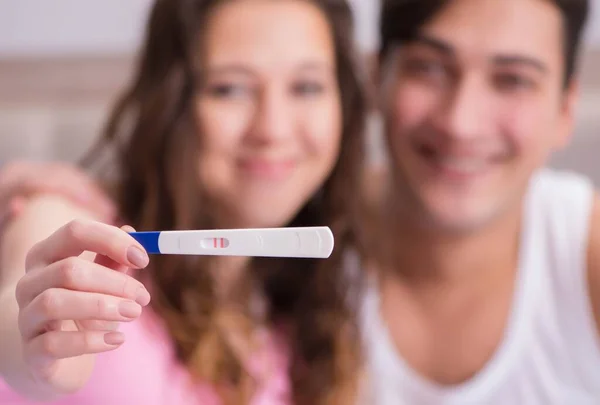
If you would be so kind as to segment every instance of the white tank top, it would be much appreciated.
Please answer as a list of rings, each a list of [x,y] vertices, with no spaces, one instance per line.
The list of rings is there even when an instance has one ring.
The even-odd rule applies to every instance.
[[[366,293],[362,315],[369,379],[365,403],[381,405],[583,405],[600,404],[600,338],[593,318],[586,273],[586,256],[589,222],[594,192],[592,184],[578,175],[547,170],[541,171],[532,179],[524,207],[525,211],[518,274],[511,311],[503,339],[492,358],[475,377],[464,383],[453,386],[440,386],[426,379],[411,368],[398,353],[379,314],[378,293],[372,282]]]

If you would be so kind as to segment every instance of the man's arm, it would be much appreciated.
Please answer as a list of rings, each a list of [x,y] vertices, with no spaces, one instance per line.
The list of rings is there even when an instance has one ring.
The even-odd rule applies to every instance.
[[[71,204],[64,198],[53,196],[40,196],[29,201],[21,214],[7,225],[0,240],[0,309],[0,374],[10,386],[20,393],[28,393],[28,397],[43,400],[53,398],[44,392],[40,392],[35,382],[31,380],[22,357],[21,335],[18,326],[18,314],[19,310],[15,296],[16,285],[25,272],[25,258],[30,248],[36,243],[52,234],[56,230],[70,221],[77,218],[86,219],[95,219],[93,215]],[[86,253],[85,257],[93,261],[94,255]]]
[[[592,307],[598,330],[600,334],[600,196],[595,196],[594,203],[592,211],[591,220],[588,253],[588,286],[589,284]]]
[[[72,164],[61,162],[12,161],[0,167],[0,233],[5,224],[15,215],[24,209],[26,200],[41,194],[53,195],[63,197],[81,208],[97,214],[102,221],[112,221],[115,214],[116,207],[109,197],[89,174],[82,169]]]

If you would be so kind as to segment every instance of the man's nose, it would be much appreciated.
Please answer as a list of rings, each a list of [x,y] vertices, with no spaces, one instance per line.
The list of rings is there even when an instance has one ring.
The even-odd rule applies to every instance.
[[[485,128],[489,123],[490,118],[488,113],[489,109],[491,95],[486,85],[478,78],[464,78],[459,81],[449,90],[446,98],[441,101],[438,109],[435,114],[434,124],[438,130],[448,136],[457,140],[467,140],[476,138],[485,132]]]

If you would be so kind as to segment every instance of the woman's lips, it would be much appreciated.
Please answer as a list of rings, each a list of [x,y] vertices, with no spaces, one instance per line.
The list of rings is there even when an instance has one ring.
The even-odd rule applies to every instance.
[[[266,160],[268,159],[244,159],[240,161],[240,167],[244,172],[252,177],[261,179],[274,181],[277,180],[282,180],[289,176],[296,165],[296,162],[292,159]]]

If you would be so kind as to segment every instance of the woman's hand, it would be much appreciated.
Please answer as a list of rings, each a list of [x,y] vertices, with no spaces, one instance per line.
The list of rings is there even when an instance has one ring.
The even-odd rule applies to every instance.
[[[126,273],[129,268],[139,269],[147,266],[149,259],[142,246],[122,229],[96,222],[77,220],[69,223],[32,248],[26,257],[26,273],[17,285],[16,296],[19,308],[18,324],[21,333],[24,360],[31,376],[36,383],[55,394],[71,393],[81,388],[87,381],[93,369],[95,354],[116,349],[124,342],[125,336],[114,327],[115,323],[132,321],[139,317],[144,306],[148,305],[151,296],[143,284]],[[93,262],[79,257],[85,251],[97,254]]]
[[[114,204],[89,175],[74,165],[66,163],[40,163],[24,161],[10,162],[0,170],[0,230],[4,223],[19,213],[27,199],[33,195],[46,193],[59,195],[90,211],[97,215],[99,220],[106,222],[112,221],[116,211]]]

